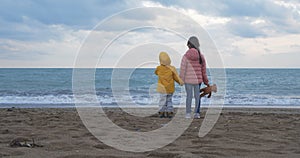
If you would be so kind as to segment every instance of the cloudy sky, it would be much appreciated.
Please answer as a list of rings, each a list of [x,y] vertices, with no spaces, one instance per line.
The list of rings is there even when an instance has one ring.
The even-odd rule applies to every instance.
[[[78,0],[0,0],[0,67],[73,67],[78,59],[78,53],[85,53],[86,59],[97,58],[97,67],[130,66],[144,66],[155,65],[159,50],[178,52],[173,59],[173,66],[179,67],[180,57],[187,51],[185,39],[194,34],[185,34],[187,30],[193,30],[196,26],[190,21],[194,21],[205,30],[213,42],[221,57],[223,66],[241,68],[248,67],[253,68],[257,67],[276,68],[300,68],[300,0],[253,0],[249,1],[233,0],[214,0],[210,1],[184,0],[147,1],[131,0],[92,0],[86,1]],[[207,39],[200,36],[202,53],[208,58],[208,64],[213,65],[214,60],[209,49],[205,49]],[[155,7],[166,9],[152,12],[147,9],[134,12],[125,12],[132,8]],[[131,65],[136,59],[137,53],[142,55],[144,64],[138,63]],[[82,50],[82,45],[88,42],[95,46],[87,50]],[[107,46],[105,52],[98,50],[100,45]],[[83,62],[81,66],[90,67],[89,62]],[[98,57],[87,52],[98,51]],[[154,28],[159,26],[159,30]],[[137,25],[139,29],[135,29]]]

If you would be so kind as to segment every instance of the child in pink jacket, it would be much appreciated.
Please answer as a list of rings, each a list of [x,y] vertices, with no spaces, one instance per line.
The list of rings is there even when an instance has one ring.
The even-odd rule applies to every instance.
[[[205,85],[209,86],[209,82],[207,77],[206,68],[206,61],[203,55],[200,51],[199,49],[200,45],[198,40],[197,37],[193,36],[188,39],[187,45],[189,49],[188,50],[184,55],[181,62],[180,71],[180,78],[182,79],[185,84],[185,89],[187,94],[186,103],[186,118],[190,118],[191,116],[191,105],[193,96],[193,92],[194,94],[195,101],[195,105],[194,118],[200,118],[200,95],[199,97],[201,83],[204,82]]]

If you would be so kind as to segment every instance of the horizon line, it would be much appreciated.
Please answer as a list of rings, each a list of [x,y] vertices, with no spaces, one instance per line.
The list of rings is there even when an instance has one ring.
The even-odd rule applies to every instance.
[[[73,69],[97,69],[101,68],[108,69],[114,68],[123,69],[133,69],[146,68],[152,69],[157,67],[0,67],[0,69],[15,69],[13,68],[19,69],[26,68],[30,68],[35,69],[33,68],[44,69],[50,68]],[[239,69],[300,69],[300,67],[210,67],[212,68],[207,67],[207,69]],[[179,67],[174,67],[177,68],[181,68]]]

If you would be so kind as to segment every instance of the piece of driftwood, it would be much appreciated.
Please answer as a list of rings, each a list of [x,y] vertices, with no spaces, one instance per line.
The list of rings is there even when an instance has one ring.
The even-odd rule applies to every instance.
[[[36,144],[33,138],[32,139],[21,137],[19,137],[14,139],[10,142],[9,146],[12,147],[27,147],[31,148],[38,147],[43,147],[43,145]]]

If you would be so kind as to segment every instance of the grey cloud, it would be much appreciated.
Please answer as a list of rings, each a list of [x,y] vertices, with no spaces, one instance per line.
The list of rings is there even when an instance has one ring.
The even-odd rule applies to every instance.
[[[56,0],[41,0],[43,1],[35,0],[28,0],[24,1],[12,0],[5,0],[1,1],[0,10],[0,16],[8,21],[17,22],[22,22],[22,17],[24,16],[29,17],[47,25],[55,24],[59,24],[70,25],[76,27],[84,27],[94,25],[94,19],[100,20],[116,12],[127,8],[126,2],[118,0],[110,1],[103,1],[91,0],[87,1],[75,0],[62,0],[64,1]]]
[[[13,50],[8,51],[7,49],[3,48],[0,45],[0,59],[3,60],[10,60],[29,61],[40,60],[50,54],[47,53],[42,51],[28,50],[19,50],[11,51]]]
[[[28,0],[24,1],[12,0],[2,0],[0,3],[0,34],[2,39],[8,39],[29,41],[33,40],[38,41],[43,41],[51,39],[56,40],[62,37],[55,28],[51,28],[52,26],[57,25],[77,30],[82,29],[91,29],[100,21],[114,13],[125,9],[129,6],[126,1],[117,0],[111,1],[103,1],[91,0],[87,1],[75,0],[41,0],[43,1],[35,0]]]
[[[227,30],[228,30],[233,34],[237,36],[243,37],[246,38],[252,38],[265,36],[265,34],[262,29],[264,28],[258,26],[252,25],[251,26],[251,21],[244,19],[237,18],[239,19],[232,19],[226,26]]]
[[[268,22],[268,26],[270,31],[274,32],[283,33],[300,33],[300,15],[299,11],[288,8],[277,4],[272,0],[253,0],[249,1],[235,0],[222,0],[204,1],[193,0],[189,1],[181,0],[171,1],[174,3],[170,3],[170,1],[166,2],[162,0],[159,2],[167,6],[175,6],[181,8],[186,8],[193,9],[204,15],[217,16],[225,17],[230,18],[236,20],[241,20],[240,26],[245,28],[241,28],[236,24],[230,24],[229,30],[231,26],[238,30],[231,30],[233,34],[239,35],[243,37],[254,37],[262,35],[261,27],[254,28],[249,25],[245,19],[246,18],[259,18],[264,20]],[[287,2],[292,2],[299,5],[299,1],[284,1]],[[253,36],[248,34],[247,32],[253,33]]]

